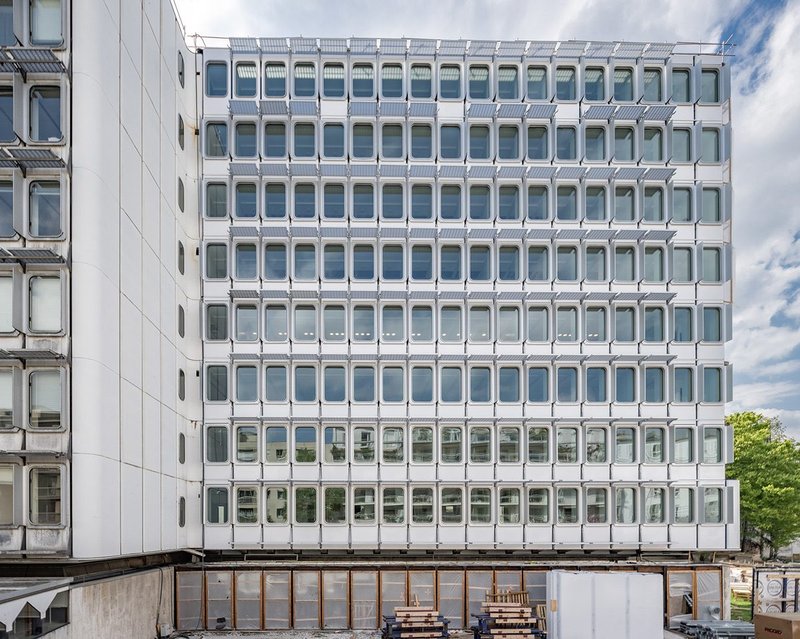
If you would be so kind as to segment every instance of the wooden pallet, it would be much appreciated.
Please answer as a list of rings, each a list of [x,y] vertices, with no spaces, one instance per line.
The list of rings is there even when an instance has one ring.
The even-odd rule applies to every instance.
[[[399,632],[400,639],[438,639],[445,636],[446,623],[441,618],[438,610],[431,608],[425,608],[418,605],[418,601],[415,600],[416,606],[398,607],[394,610],[395,617],[394,630]]]

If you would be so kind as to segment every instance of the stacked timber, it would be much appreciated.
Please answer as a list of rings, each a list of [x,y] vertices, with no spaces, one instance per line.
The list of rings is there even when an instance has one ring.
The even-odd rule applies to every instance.
[[[449,637],[448,629],[449,621],[442,616],[435,609],[418,606],[410,607],[396,607],[394,616],[385,616],[383,634],[384,639],[437,639]]]
[[[476,616],[478,623],[472,627],[475,639],[490,637],[494,639],[523,639],[530,636],[539,637],[545,636],[544,613],[544,608],[538,605],[536,615],[528,603],[527,592],[523,593],[494,593],[487,596],[487,601],[482,604],[482,613]]]

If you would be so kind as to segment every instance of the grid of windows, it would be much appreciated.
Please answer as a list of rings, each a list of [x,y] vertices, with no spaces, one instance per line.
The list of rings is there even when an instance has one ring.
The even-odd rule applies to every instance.
[[[261,69],[233,54],[223,80],[206,77],[206,96],[253,99],[257,111],[229,113],[209,99],[200,138],[207,159],[199,202],[207,232],[199,252],[206,291],[201,326],[209,351],[200,376],[206,413],[206,464],[264,465],[262,477],[281,466],[289,477],[264,486],[242,479],[206,483],[207,524],[293,525],[288,544],[301,538],[302,525],[330,527],[358,524],[464,526],[468,524],[529,525],[704,525],[731,521],[723,486],[699,486],[693,468],[702,463],[715,478],[731,453],[721,413],[731,384],[723,346],[730,338],[730,191],[728,183],[729,129],[715,111],[727,96],[727,69],[716,66],[588,57],[579,64],[557,54],[492,60],[459,56],[329,56],[263,54]],[[702,104],[702,121],[686,121],[675,105]]]

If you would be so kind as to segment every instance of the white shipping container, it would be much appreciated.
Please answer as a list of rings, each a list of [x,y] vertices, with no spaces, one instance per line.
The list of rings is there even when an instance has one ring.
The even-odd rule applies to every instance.
[[[547,585],[548,613],[547,622],[549,639],[649,639],[662,637],[664,613],[663,576],[658,574],[577,572],[555,570],[547,573]]]

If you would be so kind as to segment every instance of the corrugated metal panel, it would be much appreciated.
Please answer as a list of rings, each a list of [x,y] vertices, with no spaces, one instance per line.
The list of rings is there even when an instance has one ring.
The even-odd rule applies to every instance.
[[[583,178],[587,170],[585,167],[562,167],[558,169],[557,179],[564,180],[579,180]]]
[[[648,59],[666,60],[672,53],[676,45],[669,43],[649,43],[643,55],[643,58]]]
[[[364,38],[352,38],[350,41],[350,51],[352,55],[365,55],[369,56],[377,54],[377,43],[376,39]]]
[[[496,105],[492,103],[474,103],[469,106],[467,113],[468,117],[473,118],[493,118],[496,112]]]
[[[442,239],[461,239],[465,238],[467,233],[466,229],[462,228],[443,228],[439,230],[439,237]]]
[[[615,120],[631,120],[638,121],[644,112],[646,107],[634,105],[629,105],[627,106],[621,106],[617,108],[614,116]]]
[[[513,58],[522,57],[524,54],[527,46],[527,42],[517,40],[519,41],[501,41],[499,44],[496,56],[502,58]]]
[[[346,227],[334,226],[329,225],[327,226],[322,226],[320,229],[320,233],[321,237],[326,238],[346,238],[348,235],[348,231]]]
[[[381,38],[379,43],[380,53],[383,55],[394,55],[405,56],[407,49],[407,40],[403,39]]]
[[[616,110],[616,106],[606,105],[594,105],[589,107],[583,115],[583,119],[600,120],[610,120]]]
[[[580,229],[561,229],[557,231],[557,238],[560,240],[580,240],[586,235],[588,231]]]
[[[525,177],[527,170],[525,166],[503,166],[498,170],[497,177],[500,179],[513,179],[520,180]]]
[[[256,54],[260,51],[257,38],[233,37],[229,39],[229,45],[232,53],[245,54]]]
[[[617,180],[639,180],[643,176],[647,169],[639,168],[632,168],[622,168],[617,170],[614,178]]]
[[[379,106],[379,112],[381,116],[390,117],[405,117],[407,113],[407,105],[405,102],[393,101],[382,101]]]
[[[260,232],[262,237],[269,238],[282,238],[288,236],[288,227],[284,226],[262,226]]]
[[[357,101],[357,102],[350,102],[350,115],[358,117],[377,117],[377,102],[372,101],[368,102]]]
[[[468,50],[470,57],[493,57],[497,47],[497,41],[488,41],[476,40],[470,42]]]
[[[290,230],[293,237],[304,238],[317,238],[319,234],[317,227],[301,226],[295,225],[291,225]]]
[[[675,231],[657,230],[651,230],[646,233],[645,240],[662,241],[669,241],[676,233]]]
[[[473,228],[468,231],[468,238],[473,239],[489,240],[494,239],[496,233],[495,229],[477,228]]]
[[[554,238],[558,232],[554,229],[532,229],[527,231],[527,236],[529,240],[548,240]]]
[[[419,117],[432,118],[437,115],[437,105],[433,102],[410,102],[409,115],[413,117]]]
[[[290,175],[293,177],[297,176],[302,177],[317,177],[318,171],[317,165],[313,164],[290,163]]]
[[[527,231],[524,229],[512,229],[504,228],[499,230],[498,235],[498,239],[525,239],[527,235]]]
[[[613,53],[615,47],[615,43],[607,42],[590,42],[585,53],[585,57],[590,58],[609,58]]]
[[[439,178],[456,178],[463,179],[466,174],[466,167],[462,165],[444,165],[440,166],[439,173]]]
[[[289,103],[289,109],[292,116],[317,116],[317,104],[315,101],[305,100],[291,100]]]
[[[250,176],[255,177],[259,175],[259,166],[253,163],[231,163],[229,166],[230,175],[235,176]]]
[[[434,228],[429,228],[411,227],[409,235],[411,239],[435,239],[437,236],[437,230]]]
[[[320,53],[328,55],[343,55],[347,53],[348,48],[346,39],[340,38],[324,38],[320,40]]]
[[[533,179],[540,180],[548,180],[552,179],[555,174],[557,170],[555,167],[537,167],[533,166],[528,169],[527,176],[529,180]]]
[[[423,165],[411,164],[409,174],[413,178],[435,178],[437,173],[437,169],[435,165]]]
[[[436,52],[436,40],[426,39],[411,39],[408,50],[408,55],[413,56],[433,56]]]
[[[615,240],[620,241],[638,241],[648,232],[644,231],[631,229],[631,230],[618,230]]]
[[[288,167],[284,164],[260,164],[260,173],[262,177],[288,177]]]
[[[231,114],[235,116],[239,115],[246,116],[259,116],[259,110],[257,102],[252,100],[231,100],[229,103],[229,110]]]
[[[288,297],[288,291],[282,290],[261,290],[261,298],[268,299],[284,299]]]
[[[496,172],[496,167],[492,166],[471,166],[468,171],[468,179],[494,179]]]
[[[543,104],[535,104],[529,106],[526,115],[527,119],[546,119],[548,120],[553,118],[557,110],[557,105]]]
[[[257,227],[249,226],[231,226],[229,232],[231,237],[259,237],[259,230]]]
[[[320,172],[321,176],[326,177],[347,177],[347,165],[343,164],[320,164]]]
[[[550,58],[555,53],[557,42],[540,41],[538,42],[531,42],[526,53],[526,57],[531,58]]]
[[[406,178],[407,172],[407,165],[403,164],[381,164],[379,167],[380,175],[381,177],[400,178]]]
[[[616,231],[608,229],[592,229],[594,230],[589,230],[586,236],[586,240],[602,240],[606,241],[611,239],[616,235]]]
[[[593,167],[589,168],[585,176],[585,179],[590,180],[610,180],[614,175],[615,169],[611,167]]]
[[[620,42],[614,53],[614,58],[621,58],[634,59],[640,57],[642,54],[646,45],[645,43],[625,42]]]
[[[439,56],[461,56],[465,55],[466,47],[466,41],[462,40],[442,40],[440,44],[437,52]]]
[[[667,168],[661,168],[659,169],[650,169],[645,173],[644,178],[645,180],[662,181],[666,181],[670,179],[675,173],[675,169]]]
[[[283,100],[262,100],[260,103],[260,114],[266,116],[284,116],[288,115],[288,104]]]
[[[318,51],[317,40],[312,38],[290,38],[290,45],[292,52],[296,54],[313,55],[317,54]]]
[[[350,231],[351,237],[356,238],[360,238],[364,239],[369,238],[373,238],[377,237],[377,228],[373,227],[351,227]]]
[[[377,164],[350,164],[350,172],[352,177],[371,178],[375,178],[377,175]]]
[[[286,39],[284,38],[261,38],[259,42],[259,46],[262,52],[270,54],[288,54],[289,50]]]
[[[585,51],[587,43],[582,41],[565,41],[559,43],[558,49],[556,51],[555,55],[559,57],[580,57]]]
[[[643,118],[647,121],[667,121],[672,117],[675,112],[676,108],[675,106],[650,106],[646,111]]]
[[[521,119],[526,116],[526,111],[530,108],[523,104],[501,104],[498,110],[497,115],[498,118],[509,119]]]

